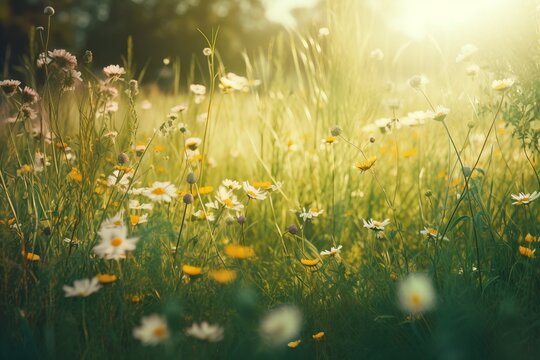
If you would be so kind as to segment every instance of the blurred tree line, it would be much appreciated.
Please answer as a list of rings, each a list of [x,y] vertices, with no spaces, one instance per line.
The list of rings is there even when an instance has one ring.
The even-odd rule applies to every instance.
[[[120,63],[121,55],[125,54],[128,35],[133,37],[135,62],[140,68],[148,63],[148,79],[154,79],[164,69],[163,58],[180,59],[184,71],[194,56],[203,57],[201,51],[206,45],[198,29],[208,34],[219,26],[218,49],[229,70],[243,72],[242,50],[253,51],[258,47],[265,47],[273,36],[282,28],[279,24],[269,22],[265,16],[264,0],[53,0],[0,0],[0,68],[4,75],[12,74],[14,65],[20,64],[20,57],[28,51],[28,34],[32,26],[46,26],[47,18],[43,13],[44,6],[53,6],[56,11],[53,20],[51,37],[54,48],[65,48],[80,57],[87,49],[93,51],[95,68]],[[313,19],[313,12],[296,12],[300,20],[309,21]]]

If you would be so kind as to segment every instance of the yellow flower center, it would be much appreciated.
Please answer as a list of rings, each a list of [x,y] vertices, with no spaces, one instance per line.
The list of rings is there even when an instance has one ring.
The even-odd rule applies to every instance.
[[[162,326],[158,326],[160,327],[155,328],[153,332],[153,335],[156,337],[164,337],[166,334],[167,333],[165,328]]]
[[[156,188],[152,190],[152,194],[157,195],[162,195],[166,193],[166,190],[164,188],[160,187],[156,187]]]
[[[224,206],[230,208],[234,206],[232,205],[234,205],[232,200],[230,199],[225,199],[224,201],[223,199]]]
[[[123,239],[118,237],[117,238],[113,238],[111,241],[111,245],[114,247],[117,247],[121,245],[123,241]]]
[[[130,221],[132,225],[136,225],[138,224],[140,220],[140,216],[133,214],[131,215],[130,216]]]
[[[115,227],[116,226],[120,226],[122,224],[121,220],[117,220],[115,221],[114,222]]]
[[[411,296],[410,300],[412,305],[415,307],[419,307],[421,304],[421,298],[417,293],[413,293]]]
[[[430,228],[431,229],[427,229],[428,233],[432,235],[432,236],[436,236],[438,232],[437,231],[437,230]]]
[[[248,191],[247,194],[249,197],[253,198],[257,197],[257,194],[253,191]]]

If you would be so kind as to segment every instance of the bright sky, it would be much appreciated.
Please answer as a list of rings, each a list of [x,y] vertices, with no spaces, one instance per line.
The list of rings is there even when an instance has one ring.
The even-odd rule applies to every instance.
[[[292,28],[296,27],[296,20],[292,14],[291,10],[303,8],[308,9],[314,7],[320,0],[262,0],[266,10],[265,14],[267,19],[273,22],[279,23],[288,28]]]

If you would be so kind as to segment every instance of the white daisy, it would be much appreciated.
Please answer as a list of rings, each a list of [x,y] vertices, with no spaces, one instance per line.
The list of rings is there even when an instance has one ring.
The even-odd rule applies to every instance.
[[[515,80],[511,78],[506,78],[508,79],[494,80],[492,83],[492,88],[497,91],[501,91],[501,92],[506,90],[513,86]]]
[[[284,305],[269,312],[262,320],[259,329],[260,335],[267,344],[271,346],[281,346],[292,340],[296,339],[301,329],[302,321],[302,316],[300,311],[297,307],[289,305]]]
[[[93,248],[94,253],[101,258],[117,260],[122,259],[126,257],[127,252],[135,250],[138,238],[127,238],[128,230],[126,226],[122,225],[122,226],[111,228],[101,228],[98,233],[102,239],[101,243]]]
[[[172,198],[177,198],[177,191],[176,186],[169,182],[161,182],[155,181],[150,188],[147,188],[142,194],[146,196],[155,202],[160,202],[162,201],[167,202],[171,202]]]
[[[227,188],[233,190],[237,190],[242,188],[242,187],[238,181],[229,179],[225,179],[222,181],[222,185]]]
[[[540,196],[540,192],[534,191],[532,194],[528,193],[527,194],[520,192],[519,194],[515,195],[516,194],[511,194],[512,199],[516,201],[511,204],[516,205],[526,205],[539,198]]]
[[[194,337],[200,340],[211,342],[217,342],[222,340],[224,331],[222,327],[218,325],[211,325],[204,321],[201,324],[193,323],[192,326],[186,329],[185,332],[188,336]]]
[[[254,186],[250,185],[248,181],[244,181],[243,184],[243,188],[246,193],[246,194],[250,199],[261,200],[265,200],[267,196],[266,192],[256,188]]]
[[[198,210],[192,214],[193,218],[197,220],[206,220],[210,222],[211,222],[215,221],[215,217],[213,212],[206,210],[206,214],[203,210]]]
[[[339,258],[342,247],[342,245],[337,246],[339,247],[331,247],[331,249],[329,250],[324,250],[320,252],[320,255],[323,256],[334,256],[337,258]]]
[[[300,212],[299,217],[304,221],[312,220],[312,219],[317,217],[323,213],[325,211],[323,210],[319,210],[319,209],[315,207],[312,207],[307,210],[304,208],[302,208],[302,212]]]
[[[133,336],[137,339],[141,341],[145,345],[151,345],[153,346],[168,340],[170,336],[167,324],[165,318],[157,314],[153,314],[148,316],[142,317],[140,326],[133,329]]]
[[[390,223],[390,219],[386,219],[381,222],[376,220],[372,219],[366,222],[365,218],[364,220],[363,218],[364,227],[375,231],[384,231],[385,226],[386,226]]]
[[[400,306],[405,313],[412,314],[418,314],[433,309],[435,305],[436,296],[434,287],[433,286],[431,278],[424,274],[409,274],[406,278],[401,281],[398,286],[398,297]]]
[[[421,234],[429,237],[430,238],[436,239],[436,240],[440,238],[440,236],[438,230],[434,229],[435,228],[424,227],[424,229],[420,231]],[[449,241],[449,240],[445,235],[442,239],[442,240]]]
[[[220,186],[217,192],[215,197],[218,202],[226,208],[232,210],[236,211],[240,211],[244,206],[238,201],[236,196],[234,195],[233,194],[231,190],[229,190],[223,186]]]
[[[151,211],[153,208],[153,204],[149,203],[141,203],[137,200],[129,200],[129,202],[128,206],[130,209],[137,210],[147,210]]]
[[[93,277],[95,278],[75,280],[72,286],[63,285],[63,289],[65,293],[65,297],[86,297],[98,291],[101,287],[97,278],[98,277]]]

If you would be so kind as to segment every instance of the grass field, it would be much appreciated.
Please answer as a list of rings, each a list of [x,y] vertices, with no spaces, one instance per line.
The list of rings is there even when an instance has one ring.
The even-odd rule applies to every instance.
[[[246,66],[235,75],[221,62],[219,53],[226,50],[217,31],[201,36],[200,60],[181,72],[176,64],[174,93],[159,93],[132,59],[129,50],[119,65],[95,70],[88,53],[76,57],[48,42],[48,29],[31,33],[31,52],[21,61],[20,71],[1,82],[0,173],[0,314],[4,325],[0,333],[0,358],[160,358],[472,359],[537,359],[540,355],[540,267],[535,252],[540,243],[539,205],[540,101],[538,34],[528,20],[523,20],[526,36],[503,56],[500,47],[455,46],[426,40],[420,53],[414,44],[402,47],[378,32],[377,22],[355,15],[355,1],[329,2],[326,28],[284,33],[257,54],[243,54]],[[526,54],[520,46],[535,43]]]

